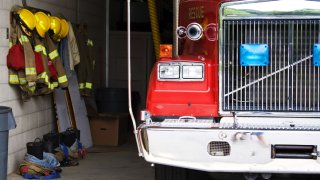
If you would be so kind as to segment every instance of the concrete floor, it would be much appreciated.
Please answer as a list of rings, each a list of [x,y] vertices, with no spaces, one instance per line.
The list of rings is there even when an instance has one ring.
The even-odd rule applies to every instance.
[[[80,165],[76,167],[71,167],[63,168],[62,176],[61,180],[150,180],[154,179],[154,169],[147,163],[143,159],[138,157],[136,147],[134,143],[130,143],[117,147],[96,147],[89,150],[89,153],[86,159],[79,161]],[[9,175],[7,180],[22,180],[21,176],[14,174]]]
[[[133,139],[128,143],[119,147],[96,147],[91,149],[86,159],[79,161],[80,165],[76,167],[72,167],[64,168],[61,176],[62,176],[61,180],[154,180],[154,169],[147,163],[143,159],[138,157],[137,153],[136,146]],[[242,174],[225,173],[218,173],[212,174],[195,171],[190,171],[188,180],[242,180],[244,179]],[[320,180],[320,175],[299,175],[277,174],[278,175],[273,175],[272,180]],[[8,180],[21,180],[24,179],[15,174],[8,175]],[[257,180],[263,180],[260,176]]]

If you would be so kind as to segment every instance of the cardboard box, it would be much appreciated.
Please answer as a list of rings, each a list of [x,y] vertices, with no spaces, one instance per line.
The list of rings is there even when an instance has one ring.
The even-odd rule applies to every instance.
[[[98,116],[90,117],[89,116],[90,121],[90,125],[93,142],[94,145],[115,146],[121,145],[121,144],[125,143],[128,135],[128,123],[130,119],[130,118],[128,114],[99,114]]]

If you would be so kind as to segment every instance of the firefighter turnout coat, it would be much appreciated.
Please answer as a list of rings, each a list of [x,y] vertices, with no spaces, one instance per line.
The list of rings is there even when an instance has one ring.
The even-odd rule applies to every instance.
[[[93,54],[92,49],[94,45],[92,40],[88,38],[86,29],[82,26],[78,27],[74,26],[73,29],[77,39],[80,55],[80,63],[76,68],[78,76],[79,86],[80,90],[80,94],[83,96],[90,96],[93,85],[92,80],[93,82],[93,73],[94,69],[95,61]]]

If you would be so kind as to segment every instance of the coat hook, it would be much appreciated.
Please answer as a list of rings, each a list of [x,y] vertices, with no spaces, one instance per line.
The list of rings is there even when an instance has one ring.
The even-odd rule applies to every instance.
[[[27,5],[26,0],[22,0],[22,3],[23,7],[27,7]]]

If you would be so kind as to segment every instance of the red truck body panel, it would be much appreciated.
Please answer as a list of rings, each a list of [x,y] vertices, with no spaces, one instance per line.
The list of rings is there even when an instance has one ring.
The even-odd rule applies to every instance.
[[[184,116],[207,117],[219,117],[219,79],[218,75],[219,67],[218,55],[219,51],[218,40],[218,24],[219,4],[223,1],[205,0],[183,0],[180,2],[179,13],[179,26],[187,27],[191,23],[199,23],[202,27],[204,31],[203,37],[197,41],[193,41],[187,38],[180,38],[178,47],[179,57],[175,58],[162,58],[155,64],[150,77],[147,99],[147,106],[146,110],[150,112],[152,116]],[[175,62],[203,62],[205,65],[205,74],[204,81],[198,82],[164,81],[158,81],[157,76],[157,71],[158,63],[163,62]]]

